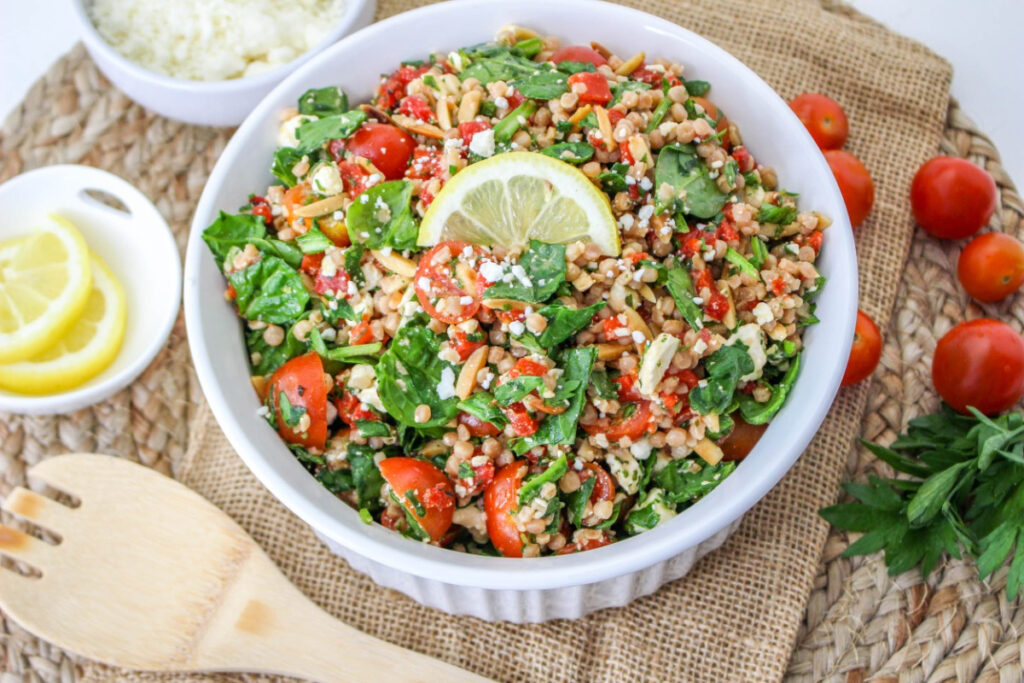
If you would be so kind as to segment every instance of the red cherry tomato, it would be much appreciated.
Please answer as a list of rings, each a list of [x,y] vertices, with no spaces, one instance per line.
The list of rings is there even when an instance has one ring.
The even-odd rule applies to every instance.
[[[967,413],[966,406],[972,406],[986,414],[995,414],[1009,410],[1024,394],[1024,341],[1018,333],[1005,323],[990,319],[979,319],[958,324],[939,340],[933,357],[932,376],[935,387],[944,400],[958,412]]]
[[[323,449],[326,443],[327,429],[327,397],[322,360],[317,353],[311,352],[287,361],[270,377],[269,394],[277,425],[279,435],[287,442],[310,448]]]
[[[371,344],[375,339],[373,332],[370,326],[370,313],[368,312],[363,315],[362,320],[351,328],[349,332],[349,345]]]
[[[1008,235],[1000,233],[986,233],[971,240],[963,250],[958,261],[958,277],[963,287],[974,299],[985,302],[992,302],[1002,300],[1019,289],[1024,281],[1024,248],[1019,241]]]
[[[464,146],[468,148],[474,136],[478,133],[492,128],[490,122],[483,120],[475,120],[461,123],[458,125],[458,131]]]
[[[880,359],[882,347],[882,340],[880,332],[873,320],[859,309],[858,311],[853,344],[846,369],[841,384],[847,386],[860,382],[872,374]]]
[[[917,223],[926,231],[936,237],[948,239],[960,239],[974,234],[989,221],[996,207],[997,195],[995,182],[988,173],[965,159],[945,156],[938,156],[924,163],[917,171],[912,182],[910,196],[912,209]]]
[[[750,453],[767,428],[767,425],[752,425],[745,421],[738,412],[731,415],[735,425],[732,430],[719,444],[724,454],[723,461],[741,461]]]
[[[847,118],[841,106],[834,100],[824,95],[815,93],[804,93],[790,101],[789,106],[808,130],[815,141],[822,150],[841,149],[847,139],[849,128]]]
[[[510,423],[517,436],[525,437],[533,435],[539,427],[539,422],[530,416],[523,402],[520,401],[503,408],[503,412],[509,420]]]
[[[607,60],[596,51],[589,47],[580,45],[573,45],[560,48],[551,55],[550,61],[556,64],[566,61],[589,63],[597,67],[607,64]]]
[[[602,532],[601,536],[596,538],[590,539],[581,544],[576,542],[568,544],[557,552],[558,555],[562,555],[591,550],[608,545],[613,541],[607,532]]]
[[[707,116],[718,123],[716,127],[716,132],[721,132],[727,130],[728,126],[728,119],[720,111],[716,105],[704,97],[700,96],[692,97],[693,101],[700,105],[704,110]]]
[[[482,280],[471,266],[461,270],[452,264],[456,262],[467,266],[464,250],[469,247],[477,259],[485,254],[482,248],[462,241],[450,240],[440,243],[421,256],[414,280],[414,289],[421,305],[430,316],[445,323],[454,324],[467,320],[475,315],[480,306]],[[467,278],[468,282],[460,282],[460,273]],[[438,308],[443,301],[443,310]]]
[[[357,421],[380,421],[381,417],[374,411],[364,407],[362,403],[357,397],[346,390],[341,397],[333,400],[338,413],[338,418],[347,424],[351,427],[355,427]]]
[[[593,462],[583,463],[583,469],[580,473],[580,481],[584,482],[595,476],[595,484],[589,499],[590,503],[596,503],[603,500],[613,500],[615,495],[615,486],[614,481],[609,473],[599,465]]]
[[[379,468],[382,476],[391,487],[404,510],[414,518],[434,542],[440,540],[451,526],[455,505],[455,496],[453,486],[445,474],[430,462],[407,457],[391,457],[380,461]],[[409,492],[416,498],[418,506],[410,499]]]
[[[573,92],[577,92],[580,104],[594,104],[603,105],[608,103],[613,97],[607,80],[602,74],[594,72],[579,72],[569,77],[568,83]]]
[[[650,402],[645,400],[634,404],[627,404],[634,406],[632,414],[627,417],[618,416],[614,418],[602,417],[591,423],[580,423],[581,427],[589,434],[603,433],[611,443],[628,436],[631,440],[636,440],[649,431],[653,425],[653,418],[650,408]]]
[[[528,358],[520,358],[508,373],[508,378],[511,379],[524,375],[531,376],[544,376],[548,371],[548,367],[542,363],[533,360]]]
[[[328,295],[338,298],[348,298],[349,277],[343,268],[337,268],[334,275],[329,277],[324,275],[321,270],[324,253],[304,255],[300,264],[299,270],[314,279],[314,291],[321,295]]]
[[[458,424],[466,426],[471,436],[478,437],[485,437],[496,436],[500,433],[499,429],[489,422],[484,421],[468,413],[460,412],[458,416]]]
[[[368,159],[389,180],[401,179],[405,173],[416,145],[412,137],[393,125],[376,122],[367,122],[362,126],[345,141],[344,147],[353,154]]]
[[[852,227],[856,228],[865,220],[873,205],[874,199],[874,188],[872,179],[866,167],[852,154],[843,150],[825,150],[824,155],[834,175],[844,200]]]
[[[519,531],[512,516],[519,503],[519,491],[528,466],[521,460],[502,467],[484,493],[484,507],[486,515],[486,527],[491,543],[504,557],[522,557],[522,542]]]
[[[399,113],[418,119],[425,122],[430,122],[434,117],[434,113],[426,102],[422,97],[415,95],[411,95],[402,99],[399,108]]]

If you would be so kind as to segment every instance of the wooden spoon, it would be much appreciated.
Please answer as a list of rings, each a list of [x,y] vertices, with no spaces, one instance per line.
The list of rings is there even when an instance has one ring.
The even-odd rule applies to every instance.
[[[484,681],[480,677],[440,661],[366,635],[325,613],[289,582],[253,539],[227,515],[187,487],[150,469],[116,457],[89,454],[55,456],[33,467],[28,474],[81,501],[74,509],[24,488],[16,488],[3,503],[3,509],[61,537],[55,545],[7,526],[0,526],[0,553],[40,571],[38,578],[0,567],[0,607],[28,631],[72,652],[116,666],[157,671],[239,671],[282,674],[324,681]]]

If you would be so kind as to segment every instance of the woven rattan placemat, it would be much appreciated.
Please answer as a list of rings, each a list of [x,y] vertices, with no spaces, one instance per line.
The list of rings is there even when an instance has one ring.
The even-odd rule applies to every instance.
[[[1016,628],[1024,625],[1024,609],[1003,599],[998,575],[991,586],[979,585],[970,566],[956,563],[945,566],[927,583],[912,573],[890,580],[878,558],[847,560],[837,557],[848,541],[835,533],[828,541],[790,669],[792,678],[802,680],[860,680],[876,673],[914,680],[972,679],[979,673],[1021,681],[1021,643]],[[189,215],[206,177],[227,137],[225,133],[174,124],[146,113],[110,87],[79,48],[52,68],[0,130],[0,179],[48,163],[77,162],[119,170],[157,202],[183,242]],[[188,444],[190,426],[200,394],[188,361],[183,328],[179,325],[161,356],[131,388],[99,406],[64,417],[22,418],[0,414],[0,493],[23,481],[25,468],[48,454],[69,450],[110,452],[173,473]],[[862,433],[868,438],[890,439],[906,420],[935,406],[928,373],[934,340],[965,316],[975,316],[952,277],[957,245],[944,246],[917,235],[900,289],[898,309],[888,334],[882,369],[876,376]],[[992,227],[1016,234],[1021,229],[1022,204],[998,163],[997,152],[952,103],[943,141],[946,153],[968,156],[991,171],[1002,189],[1002,208]],[[4,621],[0,638],[7,677],[72,681],[80,672],[73,659]],[[876,464],[862,453],[853,451],[848,464],[849,474],[862,475]],[[1020,325],[1024,320],[1019,306],[986,311]],[[851,30],[866,29],[867,23],[851,14]]]

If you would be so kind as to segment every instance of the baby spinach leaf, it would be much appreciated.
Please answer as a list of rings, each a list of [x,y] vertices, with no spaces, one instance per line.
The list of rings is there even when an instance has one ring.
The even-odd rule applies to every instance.
[[[506,406],[521,400],[533,391],[541,389],[545,386],[542,378],[537,376],[524,375],[510,379],[496,388],[494,392],[494,398],[499,405]]]
[[[702,80],[684,80],[684,85],[689,95],[695,97],[704,96],[710,89],[710,83]]]
[[[567,348],[562,354],[563,373],[559,379],[552,405],[557,401],[568,401],[568,408],[560,414],[547,415],[541,422],[536,433],[515,442],[512,449],[518,454],[522,454],[539,445],[555,444],[572,445],[576,436],[579,416],[585,403],[586,391],[597,353],[596,347]]]
[[[596,68],[591,62],[582,62],[569,60],[565,60],[558,63],[555,68],[564,73],[570,75],[582,72],[596,72]]]
[[[519,502],[520,506],[527,504],[539,494],[543,485],[549,482],[557,484],[559,480],[568,470],[567,456],[563,453],[556,458],[546,469],[525,479],[519,491]]]
[[[521,257],[517,266],[522,269],[521,278],[516,275],[520,272],[514,265],[511,270],[510,282],[500,281],[486,289],[486,298],[505,298],[532,303],[541,303],[554,295],[565,278],[566,267],[565,258],[565,245],[544,243],[532,239],[529,248]]]
[[[413,190],[412,184],[406,180],[396,180],[382,183],[369,188],[361,194],[348,210],[347,219],[348,233],[353,244],[361,244],[370,249],[389,247],[402,250],[415,248],[418,230],[413,218],[410,204]]]
[[[512,46],[512,52],[531,59],[544,49],[544,41],[539,37],[535,37],[521,40],[516,43]]]
[[[366,249],[364,244],[358,243],[352,245],[345,250],[343,263],[344,269],[350,278],[359,286],[365,285],[365,277],[361,267],[362,259]]]
[[[611,380],[607,372],[603,370],[594,370],[591,375],[591,384],[594,388],[597,396],[604,399],[618,399],[618,392],[616,386]]]
[[[703,326],[703,311],[693,300],[696,295],[690,275],[683,267],[673,267],[665,271],[665,285],[672,297],[680,313],[694,331],[699,331]]]
[[[525,57],[515,54],[507,48],[503,51],[489,50],[487,56],[472,56],[479,53],[470,52],[473,61],[459,73],[460,80],[464,81],[469,78],[475,78],[485,85],[499,80],[508,82],[517,78],[525,78],[546,67]]]
[[[309,156],[292,147],[281,147],[276,150],[271,171],[283,184],[289,187],[296,185],[298,181],[292,169],[305,156]],[[313,165],[312,157],[309,161],[311,166]]]
[[[659,198],[656,208],[659,214],[669,209],[674,213],[681,209],[686,214],[705,219],[711,219],[723,209],[728,196],[721,191],[709,174],[709,169],[696,153],[696,147],[692,144],[675,144],[664,147],[659,151],[655,172],[655,187],[660,187],[666,183],[672,187],[677,198],[666,200]]]
[[[554,99],[569,91],[566,74],[558,71],[541,71],[525,77],[516,79],[510,83],[519,93],[525,97],[544,100]]]
[[[295,338],[290,329],[286,332],[285,341],[277,346],[270,346],[264,339],[264,330],[249,330],[246,335],[246,342],[251,361],[255,359],[252,364],[253,374],[265,376],[271,374],[289,360],[307,351],[307,345]]]
[[[349,110],[347,94],[335,85],[317,89],[309,89],[298,98],[298,110],[300,114],[323,117],[345,113]]]
[[[439,358],[441,338],[426,327],[422,318],[416,317],[400,328],[376,367],[379,396],[388,413],[403,424],[420,429],[442,426],[458,414],[458,399],[453,395],[441,399],[439,388],[447,384],[446,379],[453,385],[456,375],[454,365]],[[415,411],[421,403],[431,408],[431,418],[424,422],[416,422]]]
[[[359,506],[374,511],[381,507],[380,499],[380,491],[384,481],[374,460],[374,450],[366,445],[349,444],[347,450],[347,461],[350,463],[353,483],[358,495]]]
[[[587,307],[576,309],[570,308],[558,301],[538,309],[537,313],[547,318],[547,326],[540,335],[536,335],[527,331],[517,339],[521,341],[523,337],[535,337],[538,347],[547,353],[588,325],[596,312],[602,309],[606,304],[602,301]]]
[[[496,405],[494,396],[486,391],[476,391],[466,399],[459,402],[458,408],[482,421],[490,423],[499,429],[504,429],[508,422],[504,414]]]
[[[300,316],[305,309],[309,300],[309,296],[297,271],[291,267],[281,258],[274,256],[265,256],[257,262],[239,271],[232,273],[229,279],[236,292],[236,301],[240,315],[246,319],[278,324],[286,323]]]
[[[574,165],[578,165],[589,161],[593,156],[595,152],[593,146],[585,142],[560,142],[540,150],[542,154],[561,160]]]
[[[640,92],[648,90],[652,87],[645,82],[632,80],[627,80],[616,84],[611,89],[613,97],[607,106],[610,108],[617,104],[622,99],[622,95],[628,91]]]
[[[723,346],[705,360],[706,379],[691,390],[689,395],[691,408],[703,415],[725,413],[732,402],[740,377],[754,371],[754,364],[747,351],[746,345],[739,341],[727,346]]]
[[[233,247],[242,248],[251,243],[264,254],[280,257],[293,267],[298,267],[302,257],[301,251],[293,245],[276,239],[266,237],[266,225],[261,217],[250,214],[231,214],[221,211],[213,223],[203,231],[203,239],[213,254],[219,266],[222,265],[228,253]]]
[[[574,527],[578,528],[582,526],[582,521],[586,504],[589,500],[597,481],[597,477],[591,476],[581,483],[581,487],[567,496],[567,505],[569,520]]]
[[[715,465],[705,464],[694,472],[692,466],[694,461],[682,459],[671,461],[662,469],[653,475],[654,484],[664,490],[666,499],[674,503],[692,503],[706,495],[735,470],[736,462],[721,462]]]
[[[344,113],[325,117],[312,121],[308,121],[299,126],[296,132],[296,136],[299,142],[298,151],[306,153],[319,149],[330,140],[347,138],[367,120],[367,116],[362,110],[353,110]]]
[[[751,424],[757,425],[766,424],[777,413],[784,403],[799,373],[800,356],[796,355],[791,362],[789,367],[782,379],[776,386],[772,387],[772,394],[768,401],[760,404],[747,394],[740,394],[738,398],[740,410],[744,420]]]

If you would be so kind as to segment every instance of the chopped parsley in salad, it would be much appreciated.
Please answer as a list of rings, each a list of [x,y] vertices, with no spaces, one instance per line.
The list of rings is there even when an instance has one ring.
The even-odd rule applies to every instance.
[[[682,65],[668,60],[623,59],[599,45],[561,47],[558,40],[515,28],[490,42],[400,65],[381,79],[372,101],[355,106],[338,86],[308,90],[282,118],[278,149],[269,164],[276,181],[235,214],[221,213],[202,235],[228,282],[226,296],[243,319],[254,387],[265,402],[263,414],[309,473],[363,516],[414,539],[467,552],[522,557],[587,551],[650,530],[705,497],[737,467],[784,403],[799,373],[803,328],[815,322],[813,297],[824,281],[815,266],[829,218],[798,208],[798,196],[780,189],[774,170],[757,162],[733,122],[710,101],[710,84],[684,78]],[[597,191],[622,250],[612,253],[585,238],[506,245],[447,238],[421,247],[421,222],[452,177],[511,152],[543,154]]]

